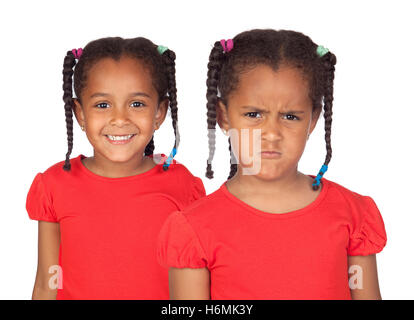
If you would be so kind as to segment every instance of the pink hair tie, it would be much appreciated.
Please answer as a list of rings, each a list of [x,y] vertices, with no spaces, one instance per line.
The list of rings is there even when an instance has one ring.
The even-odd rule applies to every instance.
[[[223,51],[228,53],[229,52],[233,49],[233,41],[232,39],[228,39],[227,41],[223,39],[220,41],[222,48],[223,46]]]
[[[78,59],[78,61],[81,56],[83,52],[83,49],[81,48],[77,48],[79,49],[73,49],[72,52],[76,60],[77,59]]]

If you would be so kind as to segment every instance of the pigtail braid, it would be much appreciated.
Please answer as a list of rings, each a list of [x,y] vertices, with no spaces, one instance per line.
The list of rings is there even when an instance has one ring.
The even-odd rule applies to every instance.
[[[333,100],[333,93],[334,73],[335,69],[336,59],[335,55],[329,52],[326,56],[326,61],[324,61],[324,65],[326,70],[326,84],[324,98],[324,107],[325,129],[325,137],[327,154],[324,162],[327,166],[329,163],[332,155],[331,140],[331,132],[332,118],[333,110],[332,112]]]
[[[220,77],[220,72],[222,67],[224,55],[223,54],[223,49],[221,45],[220,41],[217,41],[211,51],[209,58],[207,78],[206,85],[207,83],[207,92],[206,96],[207,100],[207,117],[208,133],[209,155],[207,162],[206,175],[207,178],[212,179],[215,172],[212,169],[212,161],[214,156],[215,148],[215,139],[216,137],[215,132],[217,119],[216,118],[216,109],[218,101],[218,85]]]
[[[175,140],[173,150],[164,164],[163,167],[164,171],[168,170],[169,166],[173,159],[177,151],[178,145],[179,147],[180,137],[178,127],[178,115],[177,97],[176,80],[175,76],[176,72],[175,63],[176,55],[172,50],[168,49],[162,53],[162,58],[164,59],[164,63],[166,67],[166,73],[168,82],[168,86],[167,90],[172,121],[172,125],[174,130]]]
[[[316,177],[312,186],[315,191],[319,189],[320,181],[323,175],[326,171],[332,156],[331,137],[332,115],[333,100],[334,74],[335,70],[336,58],[334,54],[328,51],[322,58],[321,57],[325,72],[325,78],[324,95],[323,99],[324,103],[325,134],[326,154],[325,161],[320,171]]]
[[[154,136],[153,136],[148,144],[145,149],[145,156],[147,156],[152,155],[155,147],[154,144]]]
[[[235,158],[235,157],[232,151],[231,144],[231,140],[229,137],[228,141],[229,145],[230,157],[230,171],[229,175],[227,179],[229,180],[230,179],[234,176],[237,171],[237,163],[234,162]]]
[[[63,99],[64,103],[67,133],[68,150],[66,154],[65,165],[64,163],[63,169],[69,172],[71,168],[70,159],[70,155],[72,151],[73,147],[73,95],[72,86],[73,68],[76,63],[75,57],[72,52],[73,51],[68,51],[64,59],[63,70],[63,92],[64,90]]]

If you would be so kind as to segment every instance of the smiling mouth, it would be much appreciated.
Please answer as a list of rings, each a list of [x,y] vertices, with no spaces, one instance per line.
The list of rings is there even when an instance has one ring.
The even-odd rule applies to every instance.
[[[104,136],[108,138],[108,140],[116,142],[117,141],[126,141],[131,140],[132,137],[136,136],[136,134],[132,134],[118,135],[113,135],[107,134]]]

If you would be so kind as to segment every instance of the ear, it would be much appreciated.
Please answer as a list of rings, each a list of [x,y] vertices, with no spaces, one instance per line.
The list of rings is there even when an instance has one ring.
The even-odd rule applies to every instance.
[[[155,115],[155,130],[158,130],[163,122],[164,122],[167,112],[169,104],[169,102],[168,98],[164,98],[159,104]]]
[[[219,98],[218,101],[216,108],[216,114],[217,122],[222,130],[224,130],[228,132],[229,128],[229,122],[228,117],[227,108],[222,99]]]
[[[78,123],[81,127],[83,126],[84,128],[85,124],[85,119],[82,107],[81,106],[79,99],[74,99],[74,104],[73,109],[74,107],[74,113]]]

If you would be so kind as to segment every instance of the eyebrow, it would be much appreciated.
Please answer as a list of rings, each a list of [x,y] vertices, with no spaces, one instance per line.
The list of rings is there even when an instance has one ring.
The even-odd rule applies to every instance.
[[[111,96],[109,95],[111,94],[98,92],[91,95],[90,98],[100,97],[104,97]],[[149,98],[151,97],[147,94],[143,92],[134,92],[130,94],[130,97],[141,96],[147,97]]]
[[[243,106],[240,108],[245,109],[250,109],[250,110],[266,112],[267,110],[256,107],[250,106]],[[302,114],[306,112],[299,110],[286,110],[288,111],[281,112],[279,113],[286,114]]]

